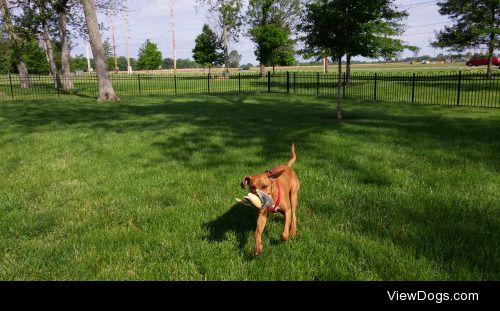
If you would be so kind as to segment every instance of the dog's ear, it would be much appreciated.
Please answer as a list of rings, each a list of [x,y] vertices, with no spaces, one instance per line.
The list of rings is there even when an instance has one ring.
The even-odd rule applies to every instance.
[[[286,166],[282,165],[278,166],[273,168],[274,169],[268,170],[266,171],[267,177],[272,179],[276,179],[286,170]]]
[[[251,177],[247,176],[245,177],[244,177],[241,183],[241,186],[244,190],[246,187],[247,186],[248,186],[250,182],[250,178]]]

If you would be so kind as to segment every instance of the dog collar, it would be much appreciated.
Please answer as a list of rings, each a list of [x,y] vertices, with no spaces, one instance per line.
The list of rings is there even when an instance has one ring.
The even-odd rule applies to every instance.
[[[276,201],[274,205],[269,207],[269,211],[273,213],[277,213],[280,202],[281,194],[280,187],[278,181],[276,181],[276,183],[278,191],[278,195]]]

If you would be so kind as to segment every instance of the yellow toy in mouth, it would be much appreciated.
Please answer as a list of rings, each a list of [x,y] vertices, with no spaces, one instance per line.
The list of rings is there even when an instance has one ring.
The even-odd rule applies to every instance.
[[[253,206],[259,209],[266,208],[271,205],[272,205],[273,201],[268,195],[260,190],[257,190],[258,195],[252,194],[254,193],[249,193],[242,199],[240,199],[236,198],[236,201],[241,204],[249,206]]]
[[[236,198],[236,201],[241,204],[249,206],[253,206],[259,209],[263,208],[262,207],[262,202],[260,198],[256,195],[252,193],[248,193],[243,199],[240,199]]]

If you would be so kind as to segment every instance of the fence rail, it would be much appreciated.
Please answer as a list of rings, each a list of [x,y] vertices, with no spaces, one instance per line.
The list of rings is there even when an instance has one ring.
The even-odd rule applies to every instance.
[[[348,76],[344,73],[339,80],[337,73],[299,72],[269,72],[262,76],[253,73],[211,74],[192,74],[160,75],[156,74],[110,75],[117,96],[138,95],[163,95],[204,94],[236,94],[281,93],[321,96],[336,96],[339,84],[342,97],[372,101],[405,102],[407,103],[458,106],[489,107],[500,108],[500,73],[496,72],[489,78],[482,72],[460,72],[418,73],[363,73],[353,72]],[[73,96],[98,97],[98,84],[96,76],[83,75],[66,77],[59,76],[55,79],[47,75],[30,75],[31,87],[22,89],[20,75],[0,75],[0,101],[22,99],[44,99]],[[74,88],[66,89],[70,79]]]

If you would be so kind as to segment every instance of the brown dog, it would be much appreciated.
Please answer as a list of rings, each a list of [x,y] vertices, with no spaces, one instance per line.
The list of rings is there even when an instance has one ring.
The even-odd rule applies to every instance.
[[[268,171],[251,176],[244,177],[241,186],[244,190],[247,185],[252,193],[257,195],[258,188],[273,198],[275,206],[268,208],[260,209],[255,234],[255,250],[254,255],[259,256],[263,249],[261,236],[267,221],[268,212],[274,212],[278,211],[284,215],[284,229],[280,240],[287,241],[290,235],[294,238],[297,234],[296,211],[298,200],[298,193],[300,186],[300,182],[297,175],[291,167],[296,161],[295,145],[292,143],[292,158],[288,161],[286,165],[279,165]]]

